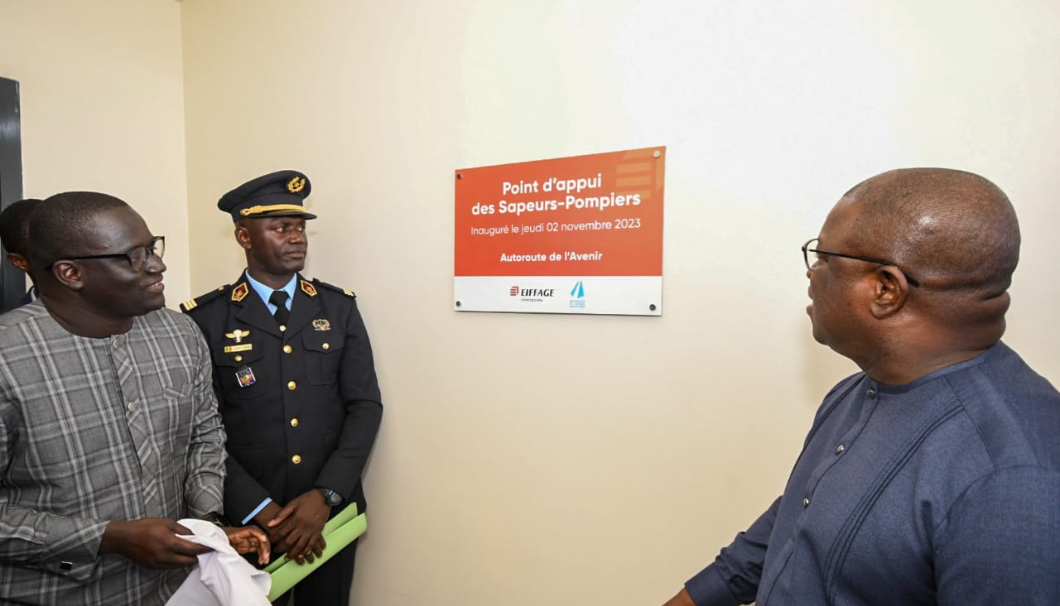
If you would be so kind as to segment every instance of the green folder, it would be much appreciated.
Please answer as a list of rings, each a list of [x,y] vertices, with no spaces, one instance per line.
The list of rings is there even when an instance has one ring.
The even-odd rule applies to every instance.
[[[315,557],[313,562],[299,565],[294,559],[285,562],[282,554],[264,569],[271,577],[271,588],[268,595],[268,601],[274,601],[366,531],[367,525],[365,514],[358,515],[357,504],[353,502],[326,523],[322,532],[326,545],[320,557]]]

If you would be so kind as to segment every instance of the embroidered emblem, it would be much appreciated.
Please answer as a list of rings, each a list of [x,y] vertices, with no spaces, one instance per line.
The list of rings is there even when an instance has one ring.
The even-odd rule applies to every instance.
[[[306,182],[306,178],[295,176],[290,179],[286,184],[287,190],[291,193],[297,193],[303,190]]]
[[[315,331],[330,331],[330,322],[326,319],[315,319],[312,321],[312,325]]]
[[[249,292],[249,288],[246,282],[242,282],[233,289],[231,296],[231,302],[240,302],[247,296]]]
[[[185,302],[182,305],[185,311],[189,311],[193,309],[199,304],[193,299]]]
[[[249,343],[248,344],[225,346],[223,351],[226,353],[232,353],[245,351],[249,351],[253,349],[253,345]]]
[[[235,374],[240,387],[246,387],[255,383],[256,379],[251,368],[246,366],[239,369]]]
[[[246,330],[237,329],[230,333],[225,333],[225,336],[230,339],[234,339],[237,344],[241,342],[242,339],[248,337],[251,331]]]
[[[317,296],[317,292],[314,286],[309,282],[305,280],[301,280],[300,283],[301,290],[307,295],[311,297]]]

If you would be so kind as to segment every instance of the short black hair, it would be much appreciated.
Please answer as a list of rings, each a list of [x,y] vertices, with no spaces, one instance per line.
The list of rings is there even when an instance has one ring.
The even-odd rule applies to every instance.
[[[856,186],[846,197],[858,200],[863,210],[856,223],[855,240],[864,244],[865,249],[897,263],[922,281],[927,278],[937,290],[952,289],[997,293],[1007,290],[1019,259],[1020,233],[1015,212],[1008,198],[998,186],[980,175],[957,170],[936,168],[898,169],[881,174]]]
[[[113,196],[97,192],[64,192],[52,196],[42,201],[29,219],[29,233],[34,243],[30,255],[32,265],[43,269],[61,258],[84,254],[85,243],[92,240],[92,219],[97,215],[113,209],[129,207],[127,203]]]
[[[28,198],[12,203],[0,213],[0,242],[8,252],[26,256],[29,244],[29,219],[31,214],[42,200],[33,198]]]

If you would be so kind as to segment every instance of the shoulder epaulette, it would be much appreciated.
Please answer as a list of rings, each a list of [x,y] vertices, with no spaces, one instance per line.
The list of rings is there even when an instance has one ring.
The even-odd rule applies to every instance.
[[[231,285],[227,284],[193,299],[184,302],[180,304],[181,311],[186,313],[205,303],[210,301],[222,295]]]
[[[322,281],[314,277],[313,283],[319,287],[323,287],[323,288],[343,294],[351,298],[356,298],[356,294],[351,290],[342,288]]]

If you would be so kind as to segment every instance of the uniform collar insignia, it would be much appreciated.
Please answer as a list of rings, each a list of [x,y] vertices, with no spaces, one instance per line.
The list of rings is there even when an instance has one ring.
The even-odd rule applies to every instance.
[[[315,319],[312,321],[312,325],[315,331],[330,331],[330,322],[326,319]]]
[[[237,344],[241,342],[242,339],[249,336],[250,332],[251,331],[247,330],[236,329],[230,333],[225,333],[225,336],[230,339],[234,339]]]
[[[249,287],[246,282],[242,282],[233,289],[231,296],[231,302],[240,302],[248,295],[249,291]]]
[[[305,280],[300,280],[300,285],[301,289],[304,293],[310,297],[314,297],[317,296],[317,291],[313,285],[313,284]]]

